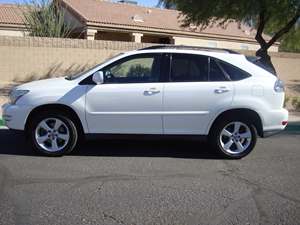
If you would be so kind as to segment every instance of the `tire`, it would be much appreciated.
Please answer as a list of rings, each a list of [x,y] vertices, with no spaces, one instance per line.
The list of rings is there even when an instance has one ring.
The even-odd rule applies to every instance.
[[[31,146],[39,153],[43,155],[50,156],[61,156],[69,153],[74,150],[75,147],[78,142],[78,131],[76,127],[74,122],[70,119],[66,113],[61,113],[41,112],[33,117],[29,124],[27,132]]]
[[[245,118],[238,116],[225,116],[227,117],[220,118],[213,126],[209,135],[209,143],[212,148],[217,151],[218,154],[222,157],[232,159],[239,159],[244,157],[250,153],[254,148],[256,144],[257,140],[257,132],[256,128],[253,123]]]

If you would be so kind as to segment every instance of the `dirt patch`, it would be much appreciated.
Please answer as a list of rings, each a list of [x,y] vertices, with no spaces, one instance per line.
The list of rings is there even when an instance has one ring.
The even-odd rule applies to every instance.
[[[13,83],[1,83],[0,86],[0,117],[2,117],[2,105],[8,102],[8,98],[10,90],[17,84]]]

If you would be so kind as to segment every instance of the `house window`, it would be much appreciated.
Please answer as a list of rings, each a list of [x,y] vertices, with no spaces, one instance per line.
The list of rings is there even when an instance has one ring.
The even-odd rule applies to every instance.
[[[213,42],[211,41],[207,43],[208,47],[215,48],[217,48],[217,42]]]
[[[242,44],[241,47],[242,50],[249,50],[249,46],[247,45]]]

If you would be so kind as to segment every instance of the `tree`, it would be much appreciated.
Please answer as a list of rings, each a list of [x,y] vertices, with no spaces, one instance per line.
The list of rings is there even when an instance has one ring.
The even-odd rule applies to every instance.
[[[158,4],[157,2],[157,7],[161,7],[162,5],[163,8],[170,9],[175,9],[176,8],[175,4],[170,1],[159,0]]]
[[[69,36],[72,30],[70,26],[65,22],[65,17],[64,13],[61,9],[58,1],[43,0],[37,1],[39,0],[32,0],[29,2],[25,3],[25,5],[21,5],[20,8],[22,10],[24,21],[26,28],[29,32],[29,36],[50,37],[59,37],[64,38]]]
[[[300,52],[300,27],[293,29],[285,36],[284,37],[281,41],[280,48],[281,51],[292,52]]]
[[[162,0],[163,4],[174,4],[179,11],[181,11],[184,16],[184,25],[194,24],[199,26],[203,29],[213,24],[224,26],[230,22],[235,21],[242,23],[246,23],[254,25],[256,29],[256,34],[255,38],[261,47],[255,54],[261,58],[261,62],[268,66],[275,74],[275,69],[268,54],[268,50],[274,43],[278,41],[295,26],[296,23],[300,16],[300,0],[208,0],[210,1],[202,0]],[[266,39],[264,35],[263,35],[267,30],[269,34],[272,34],[270,39]]]

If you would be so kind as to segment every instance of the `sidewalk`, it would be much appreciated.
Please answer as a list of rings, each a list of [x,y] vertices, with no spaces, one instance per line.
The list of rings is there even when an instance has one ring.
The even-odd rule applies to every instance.
[[[300,132],[300,112],[290,112],[289,115],[289,121],[288,125],[286,129],[287,132],[291,133],[295,133],[299,134]]]

